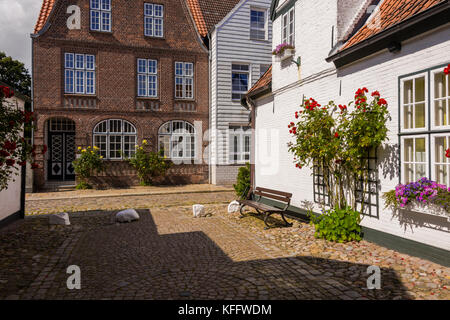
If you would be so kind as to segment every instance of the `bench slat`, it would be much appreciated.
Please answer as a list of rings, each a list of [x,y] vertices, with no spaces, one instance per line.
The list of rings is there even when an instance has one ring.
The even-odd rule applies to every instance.
[[[250,200],[243,200],[245,201],[240,201],[241,204],[246,204],[244,205],[250,206],[255,208],[260,209],[263,211],[282,212],[283,210],[279,208],[274,207],[258,202]]]
[[[256,191],[260,191],[268,193],[271,193],[276,195],[280,195],[285,197],[292,198],[292,193],[289,193],[276,190],[265,188],[259,187],[255,187]]]
[[[273,199],[277,200],[288,203],[290,199],[287,197],[283,197],[267,193],[266,192],[254,191],[254,194],[257,195],[264,197]]]

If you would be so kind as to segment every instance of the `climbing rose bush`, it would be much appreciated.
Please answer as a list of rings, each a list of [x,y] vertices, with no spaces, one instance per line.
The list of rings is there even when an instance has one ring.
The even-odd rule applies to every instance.
[[[295,141],[288,143],[289,150],[294,156],[294,164],[299,169],[316,164],[329,179],[324,179],[326,190],[330,197],[330,206],[342,209],[349,209],[356,210],[356,182],[361,178],[366,182],[368,178],[363,158],[367,157],[369,151],[378,148],[387,138],[387,129],[386,124],[390,117],[387,106],[387,102],[378,91],[372,91],[371,96],[371,102],[367,96],[369,91],[366,87],[358,89],[355,93],[354,100],[345,105],[337,105],[332,101],[323,106],[312,98],[304,100],[302,106],[294,113],[296,124],[292,121],[288,126],[289,132]]]
[[[403,208],[414,202],[422,204],[434,204],[441,207],[450,213],[450,187],[443,185],[424,177],[415,182],[412,182],[408,184],[400,184],[396,186],[395,190],[393,190],[384,194],[384,198],[387,206],[392,206],[396,208]]]
[[[33,126],[34,117],[32,112],[19,110],[16,105],[6,100],[14,97],[14,91],[8,87],[0,85],[0,191],[7,189],[10,180],[14,181],[14,176],[18,176],[20,167],[26,166],[28,160],[31,162],[31,168],[36,170],[40,166],[35,162],[36,156],[47,152],[47,146],[42,146],[38,151],[36,146],[29,145],[23,137],[24,126]]]

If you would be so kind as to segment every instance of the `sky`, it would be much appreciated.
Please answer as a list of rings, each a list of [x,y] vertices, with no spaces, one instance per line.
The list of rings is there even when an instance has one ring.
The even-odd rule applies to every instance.
[[[14,59],[23,62],[31,75],[31,40],[30,35],[33,31],[41,6],[42,0],[0,0],[0,51],[5,52],[7,56],[10,56]]]

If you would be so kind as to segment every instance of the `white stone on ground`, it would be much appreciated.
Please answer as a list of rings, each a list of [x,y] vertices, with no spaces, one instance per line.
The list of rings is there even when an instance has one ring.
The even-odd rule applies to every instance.
[[[118,212],[116,215],[116,221],[119,222],[131,222],[139,219],[140,218],[136,210],[132,209],[128,209]]]
[[[194,206],[193,204],[193,213],[194,217],[205,217],[206,215],[205,207],[204,206],[199,204],[195,204]]]
[[[51,214],[49,217],[49,224],[54,225],[70,225],[70,222],[68,213],[63,212],[65,213]]]
[[[235,213],[239,211],[240,207],[240,206],[239,202],[235,200],[236,201],[232,201],[228,206],[228,213]]]

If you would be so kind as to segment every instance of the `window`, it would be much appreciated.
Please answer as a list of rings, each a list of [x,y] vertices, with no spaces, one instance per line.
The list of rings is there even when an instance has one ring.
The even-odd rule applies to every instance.
[[[231,163],[242,163],[250,161],[251,135],[251,128],[247,126],[229,126],[229,159]]]
[[[432,178],[440,184],[450,186],[450,159],[446,157],[446,152],[450,147],[450,132],[446,135],[437,135],[433,137],[434,141],[433,140],[432,147],[434,148],[432,161],[433,163],[432,174]]]
[[[163,37],[164,23],[163,14],[164,16],[164,10],[163,5],[144,3],[144,33],[146,36],[157,37]]]
[[[249,66],[247,65],[236,64],[232,64],[232,100],[240,100],[246,94],[248,90],[249,76]]]
[[[262,9],[251,9],[250,14],[250,39],[262,40],[266,40],[266,10]]]
[[[327,167],[323,165],[322,161],[315,160],[313,163],[313,190],[314,202],[323,205],[330,205],[330,197],[326,185],[329,184],[329,172]]]
[[[99,148],[100,155],[107,159],[115,160],[134,156],[137,137],[137,131],[134,125],[125,120],[115,119],[105,120],[95,126],[93,134],[93,145]]]
[[[260,65],[260,79],[263,76],[270,67],[270,65]]]
[[[175,62],[175,97],[182,99],[194,99],[194,76],[193,63],[179,62]]]
[[[64,64],[65,72],[65,93],[86,94],[95,94],[95,55],[90,55],[69,53],[65,53],[65,60]]]
[[[137,69],[138,73],[137,77],[138,83],[138,97],[157,97],[158,88],[157,65],[157,61],[149,59],[137,59]]]
[[[427,121],[426,98],[426,74],[421,75],[406,79],[402,81],[402,103],[401,105],[402,131],[413,131],[417,129],[424,129]]]
[[[286,13],[282,16],[282,43],[287,43],[291,45],[294,45],[295,37],[294,38],[295,33],[294,29],[295,25],[294,19],[295,17],[294,12],[294,8],[292,8]]]
[[[431,91],[433,96],[431,108],[432,108],[434,115],[432,118],[433,123],[433,128],[437,129],[441,129],[450,128],[450,121],[449,117],[450,113],[450,76],[444,74],[443,70],[437,70],[431,74],[431,82],[432,86]]]
[[[419,72],[415,75],[401,78],[400,83],[400,123],[401,157],[402,165],[401,169],[402,183],[410,183],[423,177],[427,177],[450,187],[450,161],[445,155],[446,151],[450,146],[450,124],[449,120],[450,104],[450,91],[449,76],[444,74],[442,66],[428,71]]]
[[[159,150],[165,157],[173,159],[194,159],[196,154],[195,137],[195,130],[193,125],[185,121],[169,121],[161,126],[159,130]]]
[[[111,32],[111,0],[90,0],[90,24],[91,30],[98,31]]]

